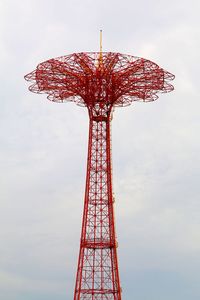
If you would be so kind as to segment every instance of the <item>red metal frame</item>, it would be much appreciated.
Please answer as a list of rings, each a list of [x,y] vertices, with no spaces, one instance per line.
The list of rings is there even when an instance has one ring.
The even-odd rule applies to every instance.
[[[110,108],[97,106],[89,111],[90,120],[89,133],[88,158],[86,183],[85,198],[82,229],[80,249],[76,282],[74,300],[83,299],[121,299],[121,293],[118,270],[117,255],[116,249],[117,245],[116,241],[114,217],[113,203],[112,182],[111,154],[110,139]]]
[[[164,70],[154,63],[145,59],[117,53],[96,53],[78,53],[49,60],[38,65],[36,70],[25,76],[26,80],[34,82],[29,89],[36,93],[47,93],[49,100],[57,102],[73,101],[88,108],[89,118],[89,135],[87,169],[85,196],[79,256],[74,296],[74,300],[121,300],[121,291],[118,266],[114,211],[113,205],[114,201],[112,186],[112,173],[110,127],[113,108],[117,106],[125,106],[139,100],[145,102],[157,100],[157,92],[170,92],[174,87],[168,82],[174,79],[174,75]]]

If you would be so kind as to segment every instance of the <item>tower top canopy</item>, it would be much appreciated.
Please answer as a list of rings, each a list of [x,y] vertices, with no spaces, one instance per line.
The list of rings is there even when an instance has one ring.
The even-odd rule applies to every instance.
[[[101,51],[102,44],[100,40],[100,52],[86,52],[76,53],[48,60],[39,64],[35,70],[25,76],[25,79],[32,82],[32,85],[29,87],[30,91],[37,93],[48,93],[47,99],[56,102],[64,102],[73,101],[82,106],[90,107],[100,103],[111,106],[126,106],[130,104],[134,101],[142,101],[147,102],[156,100],[159,92],[165,93],[173,90],[173,86],[169,82],[174,79],[174,75],[161,68],[155,63],[146,59],[118,53],[106,52]]]

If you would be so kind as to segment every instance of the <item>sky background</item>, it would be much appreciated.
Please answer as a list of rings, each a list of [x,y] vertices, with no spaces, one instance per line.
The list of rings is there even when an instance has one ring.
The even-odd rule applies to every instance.
[[[89,51],[99,51],[99,30],[103,28],[103,50],[129,54],[150,59],[163,68],[176,75],[174,92],[167,94],[161,94],[159,100],[152,103],[136,103],[126,108],[119,108],[115,110],[112,126],[114,186],[116,202],[116,213],[120,274],[124,300],[200,300],[200,170],[200,117],[199,88],[200,4],[199,0],[184,1],[140,0],[107,1],[20,0],[22,1],[0,0],[0,80],[1,84],[0,137],[0,299],[5,300],[58,300],[72,299],[77,265],[85,181],[88,129],[88,118],[86,109],[78,107],[73,103],[60,104],[48,102],[45,95],[36,95],[28,91],[29,83],[25,82],[23,76],[36,68],[37,64],[48,59],[76,52]]]

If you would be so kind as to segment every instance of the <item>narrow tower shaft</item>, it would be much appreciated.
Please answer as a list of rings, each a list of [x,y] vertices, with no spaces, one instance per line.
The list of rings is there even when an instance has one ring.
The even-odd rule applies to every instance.
[[[117,256],[117,245],[115,231],[114,211],[113,206],[112,178],[111,157],[110,128],[110,109],[101,108],[97,105],[95,108],[89,109],[90,122],[89,129],[88,157],[85,196],[81,239],[77,273],[75,289],[74,300],[121,300],[121,291],[119,279]]]

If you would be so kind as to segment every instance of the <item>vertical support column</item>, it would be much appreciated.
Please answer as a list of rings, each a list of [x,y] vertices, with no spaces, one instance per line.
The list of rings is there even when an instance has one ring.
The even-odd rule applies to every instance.
[[[113,204],[112,179],[111,158],[110,133],[110,114],[96,115],[90,114],[89,136],[88,153],[87,170],[84,209],[83,216],[81,239],[75,289],[74,300],[121,300],[121,291],[119,277],[117,255],[117,245],[115,231]]]

